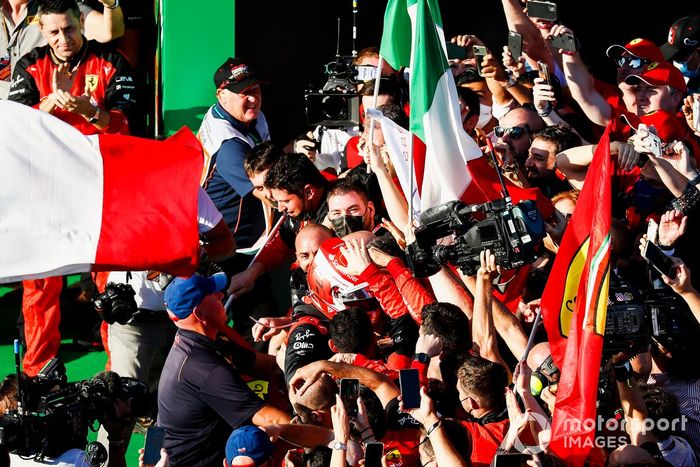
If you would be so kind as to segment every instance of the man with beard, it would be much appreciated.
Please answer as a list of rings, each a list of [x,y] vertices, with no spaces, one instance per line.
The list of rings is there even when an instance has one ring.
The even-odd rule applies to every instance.
[[[510,111],[499,121],[499,125],[494,128],[494,134],[498,138],[494,148],[497,156],[506,175],[513,181],[518,178],[528,156],[528,152],[532,138],[532,134],[539,131],[545,127],[543,120],[533,108],[519,107]]]
[[[556,169],[556,155],[570,148],[580,146],[582,142],[580,136],[568,125],[559,124],[547,127],[532,135],[532,140],[524,166],[525,177],[530,185],[537,187],[549,198],[561,192],[571,190],[571,186],[561,172]]]

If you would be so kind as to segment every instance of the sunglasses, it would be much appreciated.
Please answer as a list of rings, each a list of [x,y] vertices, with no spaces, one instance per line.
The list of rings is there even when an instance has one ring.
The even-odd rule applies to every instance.
[[[530,131],[529,127],[526,123],[523,127],[519,127],[519,126],[507,128],[508,127],[495,126],[494,131],[495,135],[500,138],[504,137],[505,135],[509,135],[511,139],[516,140],[520,139],[526,131],[528,132]]]
[[[644,66],[649,63],[649,61],[635,56],[627,55],[629,56],[622,56],[617,59],[616,63],[619,68],[626,66],[631,69],[638,69]]]

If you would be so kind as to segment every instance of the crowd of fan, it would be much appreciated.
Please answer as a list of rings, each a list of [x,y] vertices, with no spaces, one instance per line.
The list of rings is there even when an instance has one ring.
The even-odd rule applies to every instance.
[[[166,429],[162,465],[249,465],[376,466],[488,465],[514,451],[525,455],[526,465],[559,465],[566,461],[547,450],[560,373],[553,360],[544,330],[534,326],[549,273],[603,131],[609,126],[614,166],[610,304],[638,302],[655,291],[678,305],[680,333],[650,338],[648,348],[606,354],[600,379],[599,416],[629,421],[619,431],[599,431],[609,442],[591,449],[589,465],[696,465],[700,449],[700,373],[693,361],[700,332],[700,298],[689,273],[698,265],[692,244],[697,225],[700,143],[698,116],[700,57],[698,16],[683,17],[672,25],[668,43],[660,48],[645,38],[610,47],[605,58],[618,71],[615,84],[595,80],[576,51],[554,48],[551,38],[575,34],[564,25],[528,17],[519,0],[502,0],[509,28],[523,35],[522,57],[492,50],[477,63],[472,46],[489,46],[470,34],[450,40],[465,49],[467,58],[451,60],[464,130],[482,148],[489,139],[509,186],[531,194],[546,218],[547,235],[536,262],[513,272],[500,269],[493,251],[482,250],[477,274],[469,276],[448,264],[426,280],[413,276],[405,250],[413,235],[406,200],[379,124],[365,117],[364,131],[328,130],[306,133],[284,148],[273,145],[261,106],[263,94],[258,77],[243,59],[229,58],[214,74],[217,102],[208,110],[198,134],[206,153],[199,204],[203,270],[191,277],[168,281],[147,271],[98,278],[97,283],[122,282],[134,287],[139,313],[127,323],[110,323],[107,341],[114,372],[153,383],[154,356],[164,348],[167,355],[157,387],[158,408],[156,425]],[[132,86],[127,64],[114,52],[96,48],[100,67],[106,59],[119,70],[99,86],[74,82],[76,70],[88,62],[72,62],[81,47],[69,54],[48,36],[51,56],[34,51],[17,64],[9,98],[57,115],[83,131],[127,133],[130,98],[118,84]],[[357,84],[364,111],[375,107],[387,118],[407,129],[410,106],[406,70],[393,70],[384,63],[381,80]],[[291,310],[275,310],[270,273],[288,267],[291,261]],[[639,253],[647,241],[654,241],[673,262],[673,278],[653,271]],[[682,429],[646,429],[643,420],[682,420]],[[409,383],[408,368],[418,374],[419,404],[408,406]],[[354,64],[378,66],[378,50],[370,48],[359,52]],[[60,6],[44,11],[63,36],[66,28],[53,17],[76,16]],[[108,439],[110,456],[128,444],[128,439]],[[657,238],[645,237],[650,219],[659,224]],[[379,444],[382,456],[365,459]],[[36,62],[54,72],[42,77]],[[359,392],[352,396],[353,380],[359,381]]]

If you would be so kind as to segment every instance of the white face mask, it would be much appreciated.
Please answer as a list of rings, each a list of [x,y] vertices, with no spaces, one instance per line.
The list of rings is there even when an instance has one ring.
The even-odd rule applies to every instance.
[[[480,103],[480,109],[479,118],[477,124],[478,128],[482,128],[492,119],[491,107]]]

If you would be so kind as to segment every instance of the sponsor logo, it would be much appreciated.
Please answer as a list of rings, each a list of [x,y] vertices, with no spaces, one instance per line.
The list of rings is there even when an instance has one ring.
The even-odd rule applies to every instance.
[[[87,74],[85,77],[85,81],[88,88],[90,92],[95,92],[95,89],[96,91],[98,85],[99,79],[98,75],[94,74]]]

